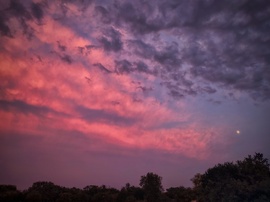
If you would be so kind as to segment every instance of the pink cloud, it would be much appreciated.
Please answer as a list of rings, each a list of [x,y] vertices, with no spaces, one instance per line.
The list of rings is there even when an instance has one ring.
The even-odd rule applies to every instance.
[[[34,37],[31,41],[27,41],[20,31],[15,37],[1,42],[5,44],[5,52],[1,52],[0,70],[3,83],[1,99],[9,102],[20,101],[30,106],[37,107],[44,107],[51,110],[42,115],[33,113],[21,113],[16,109],[11,109],[10,112],[1,110],[2,123],[1,130],[10,131],[21,131],[28,132],[33,135],[40,135],[44,136],[53,135],[51,131],[63,129],[67,131],[78,131],[87,136],[95,136],[105,142],[122,147],[126,147],[146,149],[155,149],[168,152],[185,154],[187,156],[197,158],[205,158],[209,155],[208,140],[213,138],[211,134],[218,130],[201,127],[201,123],[192,124],[190,120],[192,115],[188,110],[188,104],[183,101],[178,101],[175,105],[176,111],[167,103],[157,103],[155,95],[144,96],[134,81],[139,75],[117,74],[105,74],[92,64],[101,63],[113,71],[115,66],[113,53],[109,54],[100,49],[95,49],[85,56],[80,54],[77,47],[84,47],[93,43],[91,40],[79,36],[72,29],[49,17],[44,17],[44,25],[40,26],[32,22],[28,24],[35,30]],[[121,120],[128,119],[134,120],[134,123],[123,125],[117,125],[112,118],[106,118],[105,115],[98,120],[93,119],[87,120],[78,109],[79,106],[88,109],[91,117],[91,110],[97,110],[99,114],[105,112],[113,117],[121,117]],[[154,85],[157,79],[151,75],[141,75],[137,80],[144,81],[146,85]],[[176,128],[165,128],[162,124],[172,122],[176,123]],[[71,60],[69,65],[63,58],[65,55],[70,56]],[[67,47],[64,52],[59,49],[59,43]],[[141,103],[133,101],[136,96],[142,99]],[[70,7],[69,12],[77,13],[75,7]],[[17,21],[13,19],[13,26],[18,26]],[[161,89],[153,89],[157,92],[163,93]],[[50,129],[48,133],[39,128]],[[188,124],[184,126],[177,126],[184,122]]]

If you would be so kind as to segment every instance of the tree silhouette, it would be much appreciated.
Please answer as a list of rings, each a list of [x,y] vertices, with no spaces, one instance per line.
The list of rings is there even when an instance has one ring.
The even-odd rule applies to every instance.
[[[186,187],[181,186],[179,187],[174,187],[167,189],[166,196],[173,200],[175,202],[189,202],[195,199],[194,191],[190,188],[186,188]]]
[[[131,186],[128,182],[120,191],[120,193],[118,195],[117,202],[128,202],[139,201],[144,199],[144,191],[139,187]]]
[[[0,201],[11,202],[17,202],[21,201],[21,193],[17,190],[16,186],[10,185],[0,185]]]
[[[140,187],[131,186],[128,182],[120,191],[104,185],[100,186],[93,185],[87,186],[83,189],[62,187],[46,181],[36,182],[26,190],[22,191],[17,190],[16,186],[12,185],[0,185],[0,202],[76,202],[146,202],[178,202],[193,201],[195,198],[197,202],[227,201],[240,202],[244,201],[251,202],[266,202],[270,201],[270,170],[268,160],[260,153],[255,153],[255,156],[249,156],[242,161],[228,162],[222,164],[218,164],[212,168],[210,168],[203,174],[197,174],[191,179],[194,185],[193,189],[180,186],[176,187],[168,188],[166,192],[163,192],[162,182],[162,178],[156,174],[152,173],[148,173],[140,178]]]
[[[51,182],[41,181],[39,182],[35,182],[27,191],[27,197],[29,201],[33,201],[35,199],[32,198],[35,198],[41,199],[42,202],[49,202],[56,201],[56,200],[61,192],[61,187],[57,185],[55,185]]]
[[[90,185],[91,186],[87,186],[84,188],[84,192],[88,195],[89,201],[94,202],[113,202],[117,200],[118,195],[119,191],[118,190],[113,188],[107,187],[104,185],[100,186]]]
[[[148,202],[155,202],[159,201],[161,195],[163,190],[162,181],[162,177],[158,176],[157,174],[151,173],[147,173],[147,175],[145,176],[141,176],[140,185],[144,191],[145,193],[145,198],[146,198]]]
[[[262,154],[256,153],[253,157],[249,156],[242,161],[238,161],[235,163],[229,163],[219,164],[207,170],[204,174],[200,175],[196,175],[192,180],[195,186],[194,189],[196,191],[199,201],[270,201],[270,171],[269,167],[268,160],[264,158]]]

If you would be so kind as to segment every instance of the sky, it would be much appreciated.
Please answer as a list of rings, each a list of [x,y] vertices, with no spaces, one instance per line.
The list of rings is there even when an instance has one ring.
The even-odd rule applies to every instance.
[[[139,0],[135,1],[121,0],[32,0],[0,0],[0,184],[14,184],[20,189],[28,188],[36,181],[49,181],[62,186],[83,188],[88,185],[105,185],[121,189],[127,182],[138,187],[140,178],[148,172],[154,172],[163,178],[162,183],[165,188],[181,186],[192,186],[190,179],[197,173],[203,173],[215,164],[240,160],[257,152],[263,153],[266,158],[270,158],[270,24],[270,0],[240,0],[236,1],[194,0]]]

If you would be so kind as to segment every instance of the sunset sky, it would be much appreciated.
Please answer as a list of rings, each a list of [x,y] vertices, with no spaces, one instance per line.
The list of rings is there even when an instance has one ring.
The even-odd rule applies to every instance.
[[[58,185],[83,188],[87,185],[104,185],[120,188],[127,183],[138,186],[140,177],[148,172],[154,172],[163,177],[163,187],[192,186],[191,179],[196,173],[202,173],[215,164],[230,161],[240,160],[259,151],[270,160],[270,0],[230,0],[226,1],[212,0],[77,0],[20,0],[0,0],[0,172],[0,184],[14,184],[20,189],[25,189],[37,181],[51,181]]]

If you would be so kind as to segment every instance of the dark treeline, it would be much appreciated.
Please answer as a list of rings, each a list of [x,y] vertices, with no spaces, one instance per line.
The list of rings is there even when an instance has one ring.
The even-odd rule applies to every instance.
[[[36,182],[30,187],[23,191],[17,190],[16,186],[12,185],[0,185],[0,201],[3,202],[172,202],[211,201],[215,202],[217,201],[266,202],[270,202],[270,172],[268,160],[261,153],[257,153],[253,156],[249,156],[242,161],[232,162],[227,162],[223,164],[219,164],[209,169],[203,174],[197,174],[192,178],[193,186],[192,188],[182,186],[169,188],[164,191],[162,184],[162,178],[154,173],[148,173],[140,178],[140,187],[132,186],[128,183],[120,190],[111,187],[90,185],[82,189],[76,188],[68,188],[56,185],[51,182]]]

